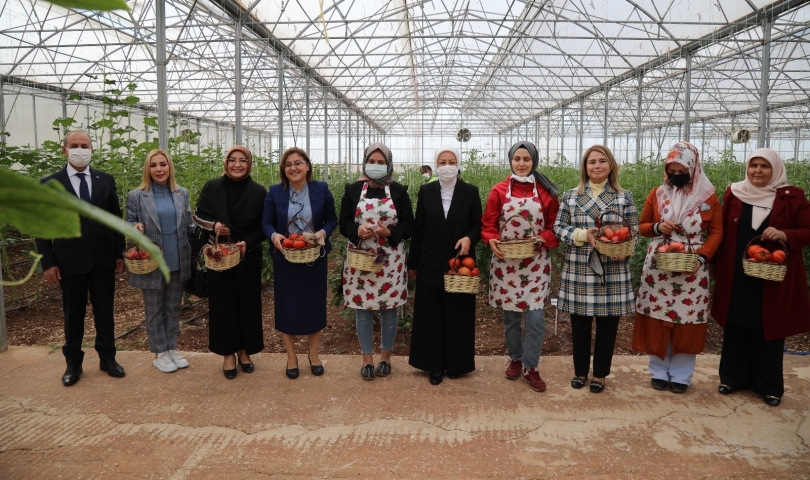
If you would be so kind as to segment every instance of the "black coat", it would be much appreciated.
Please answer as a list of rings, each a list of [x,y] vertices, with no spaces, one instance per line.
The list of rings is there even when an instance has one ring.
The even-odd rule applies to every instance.
[[[469,237],[471,241],[470,253],[474,255],[475,247],[480,239],[482,210],[480,197],[477,187],[466,183],[459,179],[456,184],[447,217],[445,220],[440,193],[440,181],[432,182],[421,186],[418,195],[414,229],[411,241],[408,263],[409,270],[417,270],[416,283],[443,288],[443,275],[448,269],[448,261],[458,253],[454,247],[460,238]]]
[[[38,252],[44,256],[41,260],[42,270],[55,266],[59,267],[61,275],[68,276],[84,274],[94,270],[111,270],[115,268],[115,260],[123,258],[125,243],[122,235],[94,221],[81,216],[81,238],[35,239]],[[88,167],[87,171],[91,176],[92,182],[90,203],[120,218],[122,216],[114,178],[108,174]],[[67,191],[79,195],[74,191],[65,166],[62,170],[40,180],[44,183],[53,178],[62,183]]]
[[[413,210],[406,186],[394,182],[389,185],[392,200],[397,213],[397,225],[390,227],[391,235],[388,239],[388,243],[395,248],[402,240],[410,238],[412,234],[414,222]],[[365,181],[358,181],[346,185],[340,209],[339,223],[340,233],[353,243],[357,244],[359,239],[357,233],[360,224],[355,223],[355,213]],[[367,198],[380,199],[384,197],[385,193],[384,189],[368,187]]]

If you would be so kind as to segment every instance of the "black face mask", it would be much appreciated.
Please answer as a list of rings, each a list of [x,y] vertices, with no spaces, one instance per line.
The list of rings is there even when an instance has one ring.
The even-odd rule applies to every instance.
[[[690,180],[690,174],[688,173],[678,174],[667,173],[667,178],[669,182],[677,188],[681,188],[688,184]]]

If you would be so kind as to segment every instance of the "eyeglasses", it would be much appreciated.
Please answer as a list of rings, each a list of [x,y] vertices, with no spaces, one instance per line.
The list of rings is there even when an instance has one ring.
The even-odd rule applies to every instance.
[[[250,161],[244,158],[236,159],[238,158],[232,158],[230,157],[225,160],[229,163],[233,163],[248,164],[250,163]]]
[[[285,163],[284,166],[285,169],[290,169],[294,167],[299,168],[303,166],[307,162],[301,161],[297,161],[293,163]]]

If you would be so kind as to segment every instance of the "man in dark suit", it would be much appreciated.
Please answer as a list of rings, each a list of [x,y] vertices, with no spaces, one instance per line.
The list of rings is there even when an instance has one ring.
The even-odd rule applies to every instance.
[[[96,222],[81,217],[81,234],[80,238],[36,239],[37,250],[43,255],[41,262],[45,279],[51,283],[59,282],[62,290],[63,308],[65,319],[65,343],[62,350],[67,362],[67,369],[62,378],[63,385],[67,386],[75,384],[82,373],[84,324],[89,293],[93,309],[96,332],[95,348],[100,357],[100,369],[115,377],[124,377],[125,371],[115,360],[113,305],[115,286],[115,274],[124,272],[124,264],[122,255],[125,245],[122,235]],[[122,216],[113,177],[103,172],[89,168],[92,146],[90,136],[84,131],[71,131],[64,137],[61,150],[68,160],[67,167],[41,180],[45,182],[53,178],[62,183],[66,190],[73,193],[83,200],[118,217]]]

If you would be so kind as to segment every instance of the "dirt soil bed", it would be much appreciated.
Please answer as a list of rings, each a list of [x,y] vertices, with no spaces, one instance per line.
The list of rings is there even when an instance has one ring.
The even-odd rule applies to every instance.
[[[64,341],[61,295],[59,288],[49,284],[40,275],[22,286],[4,288],[9,343],[13,345],[61,347]],[[147,336],[143,323],[143,303],[141,291],[128,285],[126,272],[116,278],[115,319],[116,345],[119,350],[148,350]],[[354,311],[331,305],[330,291],[327,315],[327,326],[323,333],[321,351],[327,354],[360,354],[354,323]],[[476,335],[476,355],[505,355],[502,318],[500,311],[488,305],[485,292],[477,296]],[[207,301],[188,296],[182,309],[179,349],[183,351],[208,352]],[[571,355],[570,325],[567,314],[549,306],[546,310],[546,335],[543,347],[543,355]],[[263,290],[264,332],[265,352],[279,353],[284,351],[281,334],[274,329],[273,289],[269,284]],[[32,245],[26,242],[9,248],[7,261],[13,278],[23,278],[31,263],[25,252]],[[633,315],[627,315],[621,319],[614,353],[621,355],[639,355],[632,348]],[[705,353],[720,354],[722,345],[722,329],[712,321],[709,325]],[[810,352],[810,333],[788,338],[786,344],[790,351]],[[394,350],[394,355],[409,355],[410,333],[399,327]],[[94,337],[92,308],[88,305],[85,345],[91,349]],[[299,337],[297,347],[300,353],[306,352],[307,337]],[[405,317],[414,311],[412,294],[405,309]],[[379,323],[375,322],[375,345],[379,345]],[[330,262],[330,269],[341,268],[333,258]]]

